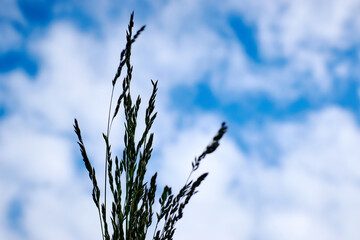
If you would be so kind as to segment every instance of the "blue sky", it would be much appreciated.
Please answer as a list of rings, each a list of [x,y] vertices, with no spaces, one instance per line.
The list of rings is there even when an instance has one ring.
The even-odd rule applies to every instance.
[[[169,184],[176,189],[182,185],[189,172],[192,159],[201,152],[223,121],[228,122],[229,130],[218,151],[201,164],[201,171],[209,171],[210,175],[186,210],[175,235],[175,239],[242,239],[246,240],[319,239],[359,239],[358,217],[360,213],[360,137],[359,91],[360,35],[360,2],[356,0],[335,1],[285,0],[254,1],[236,0],[213,1],[209,0],[153,1],[94,1],[0,0],[0,102],[0,239],[18,240],[77,239],[100,239],[100,233],[96,211],[91,199],[90,182],[81,161],[72,127],[74,117],[78,118],[93,165],[101,170],[103,166],[104,150],[101,134],[106,128],[106,115],[112,80],[125,39],[125,32],[130,13],[135,10],[135,27],[148,26],[134,46],[133,55],[134,74],[133,87],[134,95],[141,94],[145,103],[151,92],[150,79],[159,80],[159,91],[156,105],[158,117],[153,129],[155,133],[154,155],[148,171],[159,171],[159,185]],[[113,129],[113,150],[121,151],[122,123],[118,122]]]

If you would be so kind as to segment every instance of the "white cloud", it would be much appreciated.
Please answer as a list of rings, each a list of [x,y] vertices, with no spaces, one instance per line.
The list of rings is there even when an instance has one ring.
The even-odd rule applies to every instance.
[[[59,183],[63,181],[73,174],[71,164],[72,157],[69,152],[69,146],[67,141],[58,136],[52,135],[32,127],[21,119],[14,117],[3,120],[0,127],[1,131],[0,138],[0,147],[2,154],[1,164],[4,172],[12,172],[12,178],[22,181],[46,184],[51,183],[49,184]]]
[[[260,50],[260,54],[266,61],[281,60],[285,61],[285,67],[271,66],[269,69],[263,66],[253,68],[244,64],[229,67],[230,74],[225,81],[230,81],[229,89],[239,91],[264,91],[271,94],[275,99],[286,100],[297,98],[302,95],[307,96],[317,90],[319,96],[330,95],[334,89],[334,78],[331,74],[332,69],[328,66],[337,56],[334,50],[343,51],[355,45],[359,35],[358,26],[360,21],[356,9],[360,8],[359,2],[355,0],[340,1],[297,1],[276,0],[267,2],[253,1],[226,1],[221,8],[224,18],[230,12],[237,12],[248,22],[252,23],[257,29],[255,36]],[[227,56],[238,55],[238,50],[228,47]],[[255,80],[250,88],[247,79]],[[350,70],[359,76],[355,69]]]
[[[284,212],[278,211],[270,213],[271,218],[270,216],[267,220],[265,217],[266,226],[264,230],[261,234],[261,239],[289,239],[289,238],[298,240],[303,239],[314,239],[312,238],[321,239],[338,239],[338,237],[335,237],[331,229],[327,228],[323,225],[321,221],[315,217],[308,213],[304,213],[303,211],[288,211]]]
[[[146,33],[142,37],[146,40],[140,40],[136,45],[135,58],[134,65],[144,73],[144,78],[148,78],[153,76],[159,79],[162,88],[168,89],[177,84],[184,84],[189,85],[200,81],[208,72],[219,68],[218,61],[224,58],[226,53],[221,39],[211,30],[204,28],[189,29],[180,34],[180,31],[184,28],[172,29],[176,26],[166,26],[161,28],[159,22],[150,23]]]
[[[25,205],[24,218],[23,218],[25,229],[29,239],[37,239],[41,240],[52,239],[56,240],[59,239],[97,239],[101,238],[101,233],[96,209],[89,194],[89,191],[85,192],[83,186],[79,186],[75,181],[62,188],[36,188],[33,193],[29,195]]]
[[[348,0],[340,2],[336,1],[299,1],[273,0],[265,3],[256,1],[250,3],[245,1],[228,1],[225,10],[232,8],[239,11],[252,21],[258,24],[259,28],[259,35],[260,43],[268,47],[262,50],[273,55],[284,55],[290,58],[296,58],[299,52],[305,48],[316,49],[327,47],[343,48],[354,42],[356,35],[352,34],[353,28],[352,22],[357,23],[359,20],[356,10],[360,7],[358,1],[354,0]]]
[[[247,195],[251,203],[246,205],[257,217],[257,223],[259,231],[258,235],[260,239],[302,239],[307,238],[328,239],[357,239],[360,235],[358,229],[354,224],[360,211],[357,201],[360,197],[360,191],[358,185],[360,176],[356,170],[360,167],[357,158],[360,154],[358,147],[360,143],[360,131],[352,115],[344,110],[333,107],[309,114],[303,123],[299,121],[271,124],[266,127],[264,132],[259,134],[255,139],[265,138],[270,140],[262,144],[274,144],[279,152],[278,158],[279,162],[277,166],[271,168],[254,157],[242,170],[239,181],[241,186],[238,190],[238,196]],[[256,155],[257,149],[262,147],[255,142],[250,144],[257,147],[251,150]]]

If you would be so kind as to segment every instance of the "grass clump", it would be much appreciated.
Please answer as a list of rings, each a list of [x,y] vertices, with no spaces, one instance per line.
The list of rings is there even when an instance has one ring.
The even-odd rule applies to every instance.
[[[96,177],[96,173],[89,160],[77,120],[74,121],[74,129],[78,139],[81,155],[93,186],[92,197],[98,211],[103,240],[144,240],[148,234],[149,227],[155,222],[155,227],[151,239],[158,240],[173,239],[176,222],[182,218],[184,209],[208,173],[205,173],[192,180],[192,175],[199,167],[201,161],[209,154],[215,151],[218,146],[220,140],[226,132],[227,127],[224,123],[203,153],[192,162],[192,169],[184,185],[177,194],[173,193],[171,187],[165,186],[159,199],[160,209],[155,218],[153,208],[155,202],[157,186],[156,180],[157,172],[152,176],[149,183],[145,179],[145,174],[147,170],[147,165],[151,157],[154,134],[150,132],[157,114],[154,110],[158,82],[151,80],[152,88],[152,93],[145,112],[145,128],[139,141],[134,140],[137,127],[138,113],[141,102],[140,95],[133,101],[130,91],[133,67],[130,62],[132,46],[145,27],[141,27],[133,36],[134,14],[132,12],[126,35],[126,45],[120,56],[120,62],[113,80],[108,114],[107,129],[103,136],[106,148],[105,167],[104,196],[103,202],[99,201],[101,194]],[[124,128],[124,148],[121,156],[113,156],[109,139],[112,125],[120,110],[123,105],[125,119]],[[126,67],[126,75],[123,79],[121,93],[117,99],[115,108],[112,107],[115,85]],[[112,196],[111,211],[107,207],[107,191],[109,187]],[[106,215],[110,211],[110,216]]]

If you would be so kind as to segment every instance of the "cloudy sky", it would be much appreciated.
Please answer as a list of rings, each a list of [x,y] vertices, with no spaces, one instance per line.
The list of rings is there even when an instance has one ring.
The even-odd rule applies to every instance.
[[[154,154],[149,166],[149,173],[159,172],[158,185],[170,184],[176,191],[182,186],[191,168],[191,161],[202,152],[224,120],[230,127],[218,150],[203,162],[199,170],[211,172],[186,210],[175,234],[175,239],[281,240],[314,239],[323,240],[360,239],[360,114],[359,110],[360,78],[360,2],[356,0],[269,0],[265,1],[227,0],[154,0],[119,1],[43,0],[0,0],[0,240],[80,240],[101,238],[97,212],[91,198],[91,184],[82,162],[72,125],[74,117],[78,119],[91,160],[101,180],[105,149],[101,135],[106,129],[107,109],[111,91],[111,82],[118,64],[120,51],[124,48],[126,27],[131,12],[135,10],[135,27],[148,26],[133,47],[134,74],[132,92],[141,95],[145,104],[151,92],[151,79],[160,81],[156,109],[159,115],[153,129],[155,133]],[[120,117],[114,126],[111,140],[115,152],[121,152],[123,124]]]

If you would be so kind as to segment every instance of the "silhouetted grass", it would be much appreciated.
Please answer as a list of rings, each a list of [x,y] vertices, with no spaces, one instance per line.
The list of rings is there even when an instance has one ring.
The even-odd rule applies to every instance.
[[[155,201],[157,185],[156,183],[157,173],[152,176],[149,183],[144,179],[147,169],[147,165],[151,157],[154,134],[150,132],[152,126],[157,114],[154,110],[158,82],[151,80],[152,92],[145,114],[145,128],[139,141],[134,140],[137,126],[138,112],[141,102],[139,95],[134,103],[130,93],[133,68],[130,61],[132,45],[146,26],[141,27],[133,36],[133,20],[134,14],[132,12],[126,35],[126,46],[120,55],[120,62],[112,83],[112,88],[109,107],[107,129],[103,136],[106,148],[105,169],[104,202],[100,203],[100,190],[98,186],[95,171],[88,158],[77,119],[74,123],[74,127],[83,160],[93,186],[92,197],[98,211],[103,240],[141,240],[145,239],[149,228],[153,222],[153,208]],[[184,185],[175,196],[170,187],[165,186],[159,199],[160,207],[160,212],[156,214],[156,224],[152,238],[158,240],[173,239],[176,222],[182,218],[184,209],[208,173],[204,173],[196,179],[192,179],[192,173],[198,169],[201,161],[209,154],[215,151],[227,128],[224,122],[218,132],[202,154],[193,161],[191,171]],[[123,105],[125,118],[124,131],[124,148],[121,157],[113,157],[109,140],[112,125],[119,112]],[[124,67],[127,71],[122,83],[122,91],[117,100],[114,112],[112,108],[115,87]],[[113,198],[110,217],[107,216],[108,210],[106,204],[108,184]],[[112,229],[110,234],[109,227],[109,219]]]

